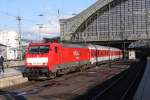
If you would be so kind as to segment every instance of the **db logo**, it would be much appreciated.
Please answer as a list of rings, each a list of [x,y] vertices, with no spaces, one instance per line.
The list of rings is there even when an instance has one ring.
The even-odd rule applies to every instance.
[[[80,52],[78,51],[74,51],[73,54],[74,56],[79,57],[80,56]]]

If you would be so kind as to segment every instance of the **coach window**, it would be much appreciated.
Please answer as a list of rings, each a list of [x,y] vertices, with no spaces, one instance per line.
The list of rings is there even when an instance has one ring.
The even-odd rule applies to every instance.
[[[100,56],[102,56],[102,52],[100,50]]]
[[[55,47],[55,53],[58,53],[58,47]]]
[[[92,57],[94,57],[94,51],[92,51]]]

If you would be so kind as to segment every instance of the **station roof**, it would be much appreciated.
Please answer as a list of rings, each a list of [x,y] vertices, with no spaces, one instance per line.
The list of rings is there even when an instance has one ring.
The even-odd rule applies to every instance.
[[[129,48],[150,48],[150,40],[139,40],[135,42],[134,42],[129,45]]]
[[[115,0],[97,0],[95,3],[80,13],[75,16],[71,18],[65,19],[60,19],[60,26],[63,27],[61,26],[66,25],[68,29],[64,32],[67,33],[74,33],[83,22],[87,20],[85,19],[87,19],[97,11],[111,2]]]

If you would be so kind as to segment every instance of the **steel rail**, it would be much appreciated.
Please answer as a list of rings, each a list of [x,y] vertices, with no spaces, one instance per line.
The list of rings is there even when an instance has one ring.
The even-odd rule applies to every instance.
[[[137,62],[135,65],[131,66],[132,68],[129,69],[124,71],[126,71],[123,75],[120,76],[120,77],[114,80],[113,83],[112,83],[108,86],[102,92],[98,93],[96,96],[93,97],[92,100],[98,100],[99,97],[100,97],[109,91],[112,87],[115,87],[116,84],[120,82],[120,80],[124,79],[124,77],[126,77],[129,73],[133,72],[133,69],[135,69],[138,66],[139,66]],[[125,96],[129,90],[129,88],[131,87],[131,85],[133,85],[133,82],[132,83],[131,82],[129,88],[126,90],[126,92],[123,94],[122,99],[125,98],[123,96]],[[139,74],[141,71],[139,71],[139,68],[137,69],[137,73],[136,76],[139,76],[137,74]],[[136,79],[134,79],[134,82]],[[134,70],[135,71],[135,70]]]

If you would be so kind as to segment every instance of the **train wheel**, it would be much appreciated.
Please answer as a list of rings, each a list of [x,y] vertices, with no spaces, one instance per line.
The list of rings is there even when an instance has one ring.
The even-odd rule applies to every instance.
[[[81,71],[79,72],[84,72],[84,70],[83,66],[80,66],[79,70]]]
[[[50,78],[53,79],[57,76],[57,72],[54,72],[50,74]]]
[[[87,67],[87,65],[82,65],[80,68],[81,73],[82,72],[86,71]]]
[[[33,80],[32,77],[28,76],[28,81],[32,81]]]

